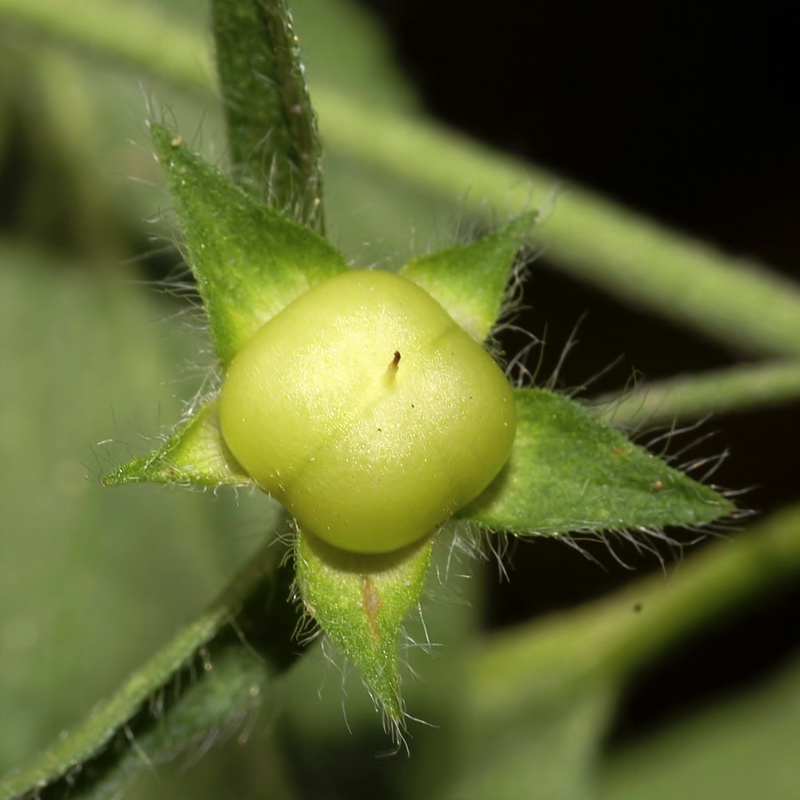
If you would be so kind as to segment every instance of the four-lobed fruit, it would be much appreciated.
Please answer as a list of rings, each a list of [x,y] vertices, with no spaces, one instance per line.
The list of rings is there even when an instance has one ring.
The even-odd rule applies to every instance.
[[[363,553],[391,552],[431,533],[461,507],[475,498],[500,471],[510,452],[516,425],[514,399],[507,379],[488,353],[470,337],[427,292],[401,276],[381,271],[351,271],[316,285],[269,320],[231,362],[222,386],[219,408],[222,434],[232,453],[260,487],[283,502],[302,527],[338,548]]]

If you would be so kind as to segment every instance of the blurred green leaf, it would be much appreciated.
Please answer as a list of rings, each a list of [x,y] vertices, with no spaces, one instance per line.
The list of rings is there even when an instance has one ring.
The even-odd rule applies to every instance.
[[[774,678],[747,692],[741,692],[713,706],[695,711],[642,739],[611,752],[602,772],[601,796],[609,800],[673,800],[678,797],[699,798],[706,800],[796,800],[800,795],[800,660],[788,665]]]
[[[488,718],[482,715],[479,726],[468,716],[460,731],[459,744],[462,754],[459,771],[451,786],[440,795],[441,800],[517,800],[522,797],[564,800],[589,800],[596,797],[593,778],[600,747],[616,697],[616,691],[605,684],[579,687],[560,685],[555,676],[539,675],[533,670],[530,682],[538,685],[542,693],[521,692],[513,715],[501,714]]]
[[[749,352],[792,357],[800,353],[800,290],[796,284],[764,268],[741,263],[701,241],[684,236],[586,190],[575,188],[559,199],[559,213],[551,215],[545,228],[550,262],[617,295],[716,338],[728,346],[734,343]],[[450,203],[469,185],[472,210],[484,209],[487,200],[506,213],[517,214],[532,203],[546,204],[557,178],[548,172],[501,155],[431,123],[372,105],[347,92],[328,91],[320,85],[313,94],[325,143],[342,158],[362,160],[393,179],[412,181],[418,188]],[[149,26],[131,25],[127,38],[116,35],[131,17],[130,7],[120,2],[85,3],[91,9],[91,25],[74,19],[57,0],[0,0],[0,12],[61,35],[71,42],[81,42],[123,61],[131,60],[141,68],[166,80],[175,80],[195,90],[211,84],[203,65],[201,39],[164,19],[149,20]],[[154,42],[174,40],[176,48],[154,47]]]
[[[15,771],[0,783],[0,798],[38,798],[45,787],[52,798],[103,798],[115,796],[135,774],[171,758],[203,737],[213,737],[221,727],[236,730],[272,691],[273,676],[294,659],[288,636],[295,622],[284,601],[292,578],[288,570],[279,568],[280,553],[258,553],[244,574],[238,577],[211,608],[179,632],[170,643],[137,670],[109,700],[95,708],[80,726],[62,736],[27,767]],[[269,620],[259,619],[260,633],[249,623],[255,607]]]
[[[195,364],[205,343],[195,335],[165,338],[159,321],[178,307],[130,286],[101,282],[102,273],[130,274],[114,263],[83,265],[5,245],[0,250],[0,358],[5,374],[0,406],[0,470],[2,474],[0,560],[0,771],[11,767],[78,719],[136,663],[160,646],[174,627],[195,614],[259,542],[272,522],[272,507],[241,492],[237,503],[144,487],[106,493],[82,477],[117,462],[126,445],[108,445],[90,455],[85,445],[107,435],[141,446],[142,434],[180,417],[196,386],[174,383],[175,367],[187,359]],[[79,14],[59,0],[48,3],[59,19],[35,22],[38,0],[3,0],[4,33],[10,13],[48,30],[53,39],[38,39],[20,24],[3,41],[30,57],[23,71],[9,70],[31,113],[26,140],[37,146],[42,179],[29,201],[35,214],[53,205],[74,210],[78,237],[89,232],[97,210],[121,209],[129,227],[95,226],[94,240],[126,248],[116,237],[153,231],[139,220],[157,210],[153,190],[121,181],[110,189],[106,175],[125,173],[160,182],[147,145],[136,150],[125,138],[144,140],[139,77],[161,74],[191,92],[166,95],[183,131],[201,131],[212,148],[222,140],[216,114],[203,115],[211,73],[204,55],[205,26],[194,0],[133,4],[85,0]],[[414,101],[390,64],[376,25],[350,3],[297,0],[293,4],[332,150],[325,179],[331,199],[327,225],[338,245],[361,264],[402,264],[450,237],[449,216],[465,185],[473,187],[459,214],[478,212],[491,193],[510,214],[530,205],[529,169],[404,117]],[[295,766],[321,792],[362,791],[364,778],[373,796],[433,797],[447,767],[459,764],[451,738],[462,724],[437,706],[463,702],[464,650],[471,640],[487,653],[492,646],[472,630],[482,603],[466,609],[451,599],[426,605],[426,619],[443,615],[437,640],[447,643],[446,655],[424,665],[425,680],[404,683],[404,695],[437,729],[414,728],[413,759],[373,759],[384,744],[375,735],[375,715],[352,671],[344,687],[329,663],[312,653],[285,683],[292,716],[287,740]],[[797,291],[747,269],[713,270],[731,259],[684,239],[671,246],[663,230],[645,228],[636,247],[637,217],[593,216],[584,192],[563,194],[549,228],[555,260],[611,290],[743,346],[796,354]],[[793,726],[781,727],[798,702],[786,685],[777,700],[756,694],[723,724],[707,725],[699,716],[674,731],[666,745],[613,755],[609,797],[687,797],[716,778],[727,799],[739,788],[794,798]],[[669,648],[688,619],[713,620],[730,611],[730,593],[750,591],[758,564],[777,573],[761,587],[776,586],[797,555],[771,549],[758,528],[762,548],[726,542],[742,568],[697,592],[678,590],[679,600],[668,615],[658,610],[680,581],[663,582],[636,626],[629,613],[635,594],[569,634],[584,643],[573,660],[589,666],[608,631],[628,630],[614,660],[628,668]],[[501,732],[494,753],[509,782],[540,752],[523,744],[525,723],[510,721],[532,674],[543,671],[534,652],[524,650],[517,673],[491,669],[475,690],[497,718],[483,730]],[[206,782],[175,775],[165,789],[159,776],[140,796],[217,797],[235,784],[259,798],[269,792],[254,775],[276,763],[273,754],[232,744],[230,759]],[[554,739],[531,738],[552,755],[574,720],[574,753],[581,753],[580,731],[602,729],[603,698],[577,692],[551,720]],[[68,140],[67,160],[93,191],[103,182],[103,192],[84,205],[76,182],[52,171],[48,147]],[[64,24],[71,24],[70,45],[91,44],[79,58],[48,44],[65,37]],[[718,406],[715,379],[711,388],[691,413]],[[521,736],[505,753],[502,725]],[[676,263],[701,282],[674,280]],[[41,106],[33,89],[40,79],[50,88]],[[552,177],[537,172],[534,183],[548,192]],[[146,91],[159,95],[161,78],[145,79]],[[796,374],[788,363],[782,374],[796,386]],[[692,306],[680,288],[697,288]],[[547,781],[557,756],[540,768]],[[186,14],[179,25],[169,19],[178,8]],[[567,679],[559,666],[551,680]],[[342,703],[355,735],[348,734]],[[505,700],[492,690],[507,687]]]
[[[70,262],[40,251],[0,242],[0,298],[0,356],[4,377],[0,403],[0,473],[4,487],[0,495],[0,717],[0,773],[4,773],[76,721],[119,684],[132,667],[162,645],[175,627],[199,612],[265,538],[273,523],[274,506],[243,494],[236,500],[134,487],[120,493],[103,489],[96,478],[102,470],[145,443],[141,432],[159,430],[159,415],[174,419],[197,388],[190,380],[176,381],[186,360],[196,361],[205,343],[195,332],[173,327],[167,336],[164,319],[176,311],[167,298],[105,274],[103,264]]]
[[[356,93],[371,105],[408,112],[420,109],[414,88],[395,58],[392,45],[377,15],[361,3],[350,0],[330,0],[322,5],[316,0],[292,0],[291,9],[303,46],[303,53],[312,89],[320,86],[345,88]]]
[[[592,797],[599,766],[598,751],[623,683],[679,642],[717,623],[738,606],[793,585],[800,573],[800,506],[794,506],[759,524],[732,543],[720,541],[695,554],[667,581],[660,575],[646,577],[596,601],[485,636],[473,654],[459,721],[453,724],[459,733],[458,758],[451,773],[451,797],[463,800],[480,797],[533,796],[542,783],[542,797]],[[672,796],[692,796],[689,782]],[[632,753],[630,773],[639,767]],[[527,780],[530,794],[518,794]]]

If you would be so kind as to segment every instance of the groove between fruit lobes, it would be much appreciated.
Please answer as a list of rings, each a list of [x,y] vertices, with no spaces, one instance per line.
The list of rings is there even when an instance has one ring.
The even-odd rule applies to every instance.
[[[283,502],[303,527],[336,547],[363,553],[390,552],[431,533],[490,483],[508,458],[515,432],[516,420],[513,393],[501,369],[429,294],[407,279],[388,272],[358,271],[342,274],[312,288],[268,321],[232,361],[222,387],[219,408],[222,433],[233,455],[262,488]]]

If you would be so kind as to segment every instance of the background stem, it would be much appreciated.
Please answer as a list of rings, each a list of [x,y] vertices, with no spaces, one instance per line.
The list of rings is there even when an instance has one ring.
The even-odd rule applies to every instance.
[[[593,399],[591,404],[596,404],[598,413],[619,425],[638,426],[642,424],[661,424],[696,419],[710,413],[714,414],[744,411],[773,404],[800,400],[800,361],[790,360],[755,364],[744,364],[722,370],[711,371],[695,375],[678,376],[669,380],[646,383],[624,395],[610,394]]]
[[[488,204],[505,214],[516,214],[536,206],[551,207],[539,235],[553,264],[621,298],[690,327],[727,345],[747,352],[787,356],[800,355],[800,288],[764,267],[735,259],[700,241],[678,233],[587,190],[572,186],[558,190],[558,178],[545,170],[505,156],[436,124],[368,106],[349,96],[314,85],[314,96],[323,140],[331,150],[377,166],[399,179],[450,199],[462,198],[462,204],[480,214]],[[209,90],[214,83],[203,37],[157,14],[114,0],[84,0],[79,16],[58,0],[0,0],[0,14],[80,48],[87,48],[153,76],[193,90]]]

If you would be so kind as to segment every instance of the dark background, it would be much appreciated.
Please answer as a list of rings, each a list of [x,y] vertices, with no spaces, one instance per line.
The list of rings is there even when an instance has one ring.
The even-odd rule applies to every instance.
[[[398,59],[430,114],[494,146],[537,162],[688,233],[713,241],[731,254],[762,261],[796,279],[800,239],[800,136],[798,44],[800,8],[796,3],[526,3],[503,0],[488,3],[433,3],[428,0],[361,0],[384,20]],[[536,262],[528,285],[532,312],[526,324],[539,336],[547,329],[544,374],[552,369],[581,314],[580,345],[570,353],[560,374],[564,386],[579,385],[621,356],[623,360],[592,388],[598,392],[623,386],[635,369],[648,378],[722,367],[743,355],[632,309],[547,268],[546,257]],[[772,599],[695,640],[645,676],[631,692],[614,736],[624,738],[715,695],[757,679],[798,647],[800,592]],[[513,547],[510,582],[498,584],[493,565],[488,625],[502,626],[594,597],[658,564],[620,545],[615,549],[636,571],[623,570],[603,545],[587,547],[600,566],[558,542],[541,540]],[[714,417],[696,435],[715,434],[695,450],[699,456],[731,451],[713,481],[730,489],[750,489],[741,503],[764,515],[796,499],[800,482],[800,409],[796,406]]]

